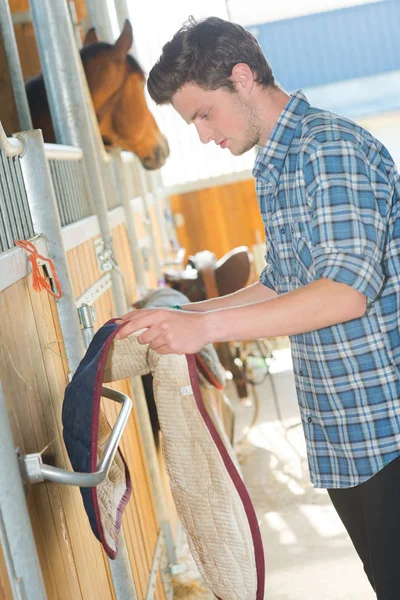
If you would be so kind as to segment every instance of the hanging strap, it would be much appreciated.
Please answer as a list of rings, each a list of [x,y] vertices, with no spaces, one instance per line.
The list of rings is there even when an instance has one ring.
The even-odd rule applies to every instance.
[[[34,244],[26,240],[15,240],[14,243],[21,248],[26,250],[29,254],[28,258],[32,267],[33,289],[38,292],[44,289],[51,295],[57,299],[61,298],[63,294],[53,261],[49,258],[39,254]],[[52,273],[52,277],[56,285],[58,292],[54,293],[49,282],[43,275],[40,268],[39,259],[49,264]]]

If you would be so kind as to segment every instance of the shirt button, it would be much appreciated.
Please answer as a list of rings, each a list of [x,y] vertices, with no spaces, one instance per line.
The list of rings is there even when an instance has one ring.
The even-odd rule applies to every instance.
[[[312,423],[312,418],[310,417],[307,418],[308,423]]]
[[[283,236],[286,232],[286,229],[287,228],[283,227],[280,229],[280,232]]]
[[[298,374],[300,375],[298,376],[303,376],[303,371],[301,370],[299,370]]]

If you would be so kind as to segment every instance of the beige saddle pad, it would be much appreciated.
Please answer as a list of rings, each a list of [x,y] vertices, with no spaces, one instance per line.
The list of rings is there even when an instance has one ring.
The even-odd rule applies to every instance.
[[[152,373],[154,392],[162,435],[162,449],[174,501],[179,518],[186,532],[191,552],[204,580],[216,597],[222,600],[264,600],[264,557],[260,532],[256,515],[246,488],[236,467],[233,455],[208,413],[203,400],[194,357],[190,355],[161,355],[137,341],[138,332],[123,339],[114,341],[109,351],[104,374],[104,383],[128,377]]]

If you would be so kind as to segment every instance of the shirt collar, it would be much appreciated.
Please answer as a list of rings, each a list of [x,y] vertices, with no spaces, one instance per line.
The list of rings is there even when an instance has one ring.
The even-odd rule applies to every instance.
[[[296,130],[298,123],[310,105],[302,90],[298,90],[291,95],[291,97],[278,119],[265,146],[260,148],[258,152],[252,173],[255,178],[261,178],[275,186],[278,181],[286,156]]]

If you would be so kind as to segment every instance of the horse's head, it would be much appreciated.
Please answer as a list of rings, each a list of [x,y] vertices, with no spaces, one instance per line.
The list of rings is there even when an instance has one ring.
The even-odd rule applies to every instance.
[[[98,41],[94,29],[90,30],[86,36],[81,56],[100,129],[105,144],[120,147],[136,154],[146,169],[158,169],[164,164],[169,154],[169,147],[166,139],[159,129],[153,116],[147,107],[144,90],[145,78],[143,71],[134,57],[128,54],[133,41],[131,24],[127,20],[120,36],[114,45]]]

